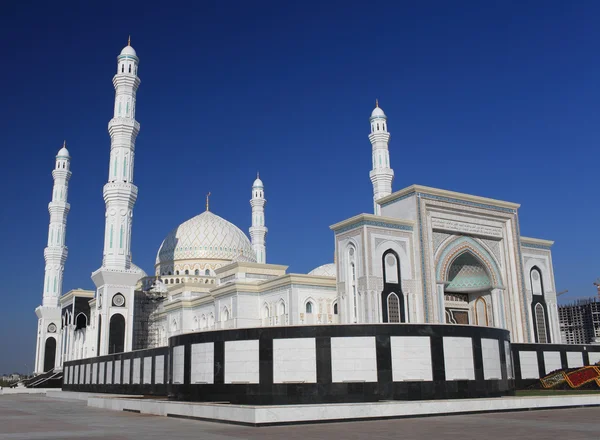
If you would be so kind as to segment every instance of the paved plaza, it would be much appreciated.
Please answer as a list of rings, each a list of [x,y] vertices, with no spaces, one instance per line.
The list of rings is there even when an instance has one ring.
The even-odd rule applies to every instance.
[[[570,440],[585,439],[600,439],[600,408],[584,408],[557,410],[436,417],[356,422],[267,427],[256,428],[198,421],[102,410],[87,407],[85,402],[51,398],[33,395],[0,396],[0,439],[91,439],[106,438],[115,440],[134,439],[195,439],[218,440],[255,439],[267,440],[284,438],[288,440],[333,439],[337,440],[356,439],[453,439],[501,440],[565,438]]]

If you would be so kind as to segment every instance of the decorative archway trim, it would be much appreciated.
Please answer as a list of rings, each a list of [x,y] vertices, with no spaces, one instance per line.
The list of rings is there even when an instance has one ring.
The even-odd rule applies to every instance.
[[[480,260],[488,272],[492,280],[493,288],[498,288],[503,289],[502,278],[498,267],[494,259],[484,247],[472,238],[463,236],[446,244],[438,259],[436,266],[436,279],[442,282],[448,282],[448,273],[451,266],[455,259],[466,252],[470,252]]]

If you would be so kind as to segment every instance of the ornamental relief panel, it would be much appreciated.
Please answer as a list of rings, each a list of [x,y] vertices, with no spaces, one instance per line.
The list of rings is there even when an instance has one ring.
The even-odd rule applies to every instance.
[[[498,238],[503,238],[503,232],[501,228],[464,221],[446,219],[435,217],[431,217],[431,225],[432,229],[451,231],[469,235],[473,235],[488,236]]]

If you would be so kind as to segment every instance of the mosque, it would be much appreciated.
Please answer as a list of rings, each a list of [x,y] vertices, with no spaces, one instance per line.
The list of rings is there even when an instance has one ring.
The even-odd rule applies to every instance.
[[[71,157],[65,145],[58,151],[53,172],[54,185],[49,209],[50,215],[42,304],[35,310],[38,320],[35,373],[61,369],[65,362],[169,345],[170,338],[188,334],[234,329],[392,323],[466,325],[509,330],[511,342],[556,343],[560,338],[551,250],[552,241],[520,236],[518,204],[418,185],[414,185],[392,192],[394,174],[390,159],[388,118],[378,103],[365,126],[372,149],[370,178],[373,188],[373,213],[363,213],[330,226],[335,238],[335,260],[306,274],[288,273],[285,265],[267,263],[267,188],[258,175],[252,184],[250,204],[253,217],[248,236],[239,227],[210,211],[208,195],[205,210],[167,233],[157,252],[155,265],[150,276],[132,262],[131,254],[131,233],[138,188],[134,183],[135,146],[140,125],[135,118],[137,104],[136,95],[140,82],[137,53],[129,43],[117,57],[117,70],[113,80],[115,91],[114,114],[108,126],[111,142],[108,180],[103,189],[106,211],[103,258],[100,267],[90,275],[97,289],[61,291],[67,252],[65,244]]]

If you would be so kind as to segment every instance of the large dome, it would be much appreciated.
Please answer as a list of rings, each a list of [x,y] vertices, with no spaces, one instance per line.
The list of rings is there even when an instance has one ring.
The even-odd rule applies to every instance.
[[[336,266],[334,263],[330,263],[318,267],[309,272],[308,275],[323,276],[336,277]]]
[[[249,240],[245,234],[233,224],[209,211],[206,211],[186,221],[170,232],[164,240],[159,249],[156,260],[156,264],[163,264],[181,260],[187,260],[208,259],[256,262],[256,256]]]

